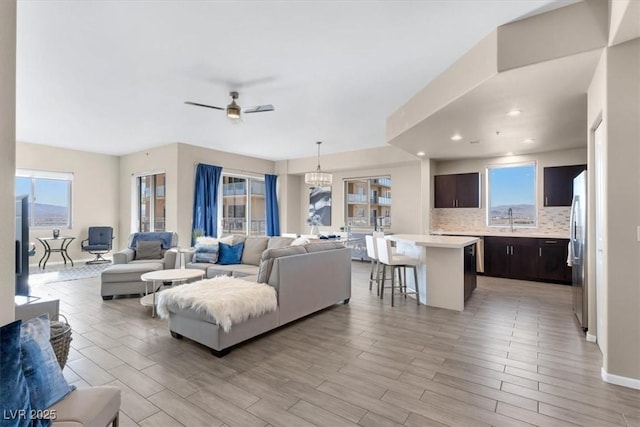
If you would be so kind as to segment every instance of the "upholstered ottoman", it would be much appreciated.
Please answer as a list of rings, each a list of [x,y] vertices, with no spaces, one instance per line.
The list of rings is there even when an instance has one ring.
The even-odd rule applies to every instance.
[[[108,267],[101,273],[101,295],[104,301],[111,299],[116,295],[120,295],[141,294],[145,293],[145,284],[141,279],[142,274],[153,271],[163,270],[164,264],[160,259],[159,262],[132,263],[128,264],[115,264]],[[158,282],[158,288],[162,284]]]

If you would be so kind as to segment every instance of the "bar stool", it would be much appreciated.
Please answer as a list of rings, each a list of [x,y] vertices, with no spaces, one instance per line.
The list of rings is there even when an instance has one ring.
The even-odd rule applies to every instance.
[[[376,244],[375,239],[372,235],[366,235],[365,238],[366,245],[367,255],[371,260],[370,270],[369,285],[369,290],[371,291],[373,282],[376,282],[376,287],[377,295],[380,296],[380,282],[379,267],[379,263]]]
[[[392,249],[390,240],[382,238],[376,238],[375,240],[377,251],[378,261],[382,266],[382,278],[380,282],[380,297],[383,297],[386,268],[391,267],[391,306],[394,307],[395,281],[395,272],[398,271],[399,285],[402,296],[415,293],[417,304],[420,305],[419,296],[417,266],[420,260],[405,255],[395,254]],[[407,292],[406,288],[406,268],[412,268],[414,272],[415,291],[411,292]],[[403,284],[401,269],[403,269],[405,273],[404,275],[405,279]]]

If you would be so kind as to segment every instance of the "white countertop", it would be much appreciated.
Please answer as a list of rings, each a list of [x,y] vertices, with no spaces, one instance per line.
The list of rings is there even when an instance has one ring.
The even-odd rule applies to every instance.
[[[504,237],[540,238],[559,239],[569,239],[569,235],[568,231],[565,233],[545,233],[525,231],[526,230],[518,229],[514,232],[508,231],[476,231],[478,232],[470,231],[454,231],[438,230],[438,234],[453,236],[476,236],[483,237],[487,236]]]
[[[384,237],[394,241],[402,241],[411,243],[417,246],[450,248],[463,248],[476,242],[479,240],[477,237],[459,236],[424,235],[412,234],[395,234]]]

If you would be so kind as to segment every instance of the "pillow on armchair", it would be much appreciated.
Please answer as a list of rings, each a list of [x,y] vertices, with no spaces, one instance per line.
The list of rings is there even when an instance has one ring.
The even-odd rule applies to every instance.
[[[155,241],[150,241],[138,240],[136,247],[135,260],[157,260],[162,258],[162,241],[159,240]]]

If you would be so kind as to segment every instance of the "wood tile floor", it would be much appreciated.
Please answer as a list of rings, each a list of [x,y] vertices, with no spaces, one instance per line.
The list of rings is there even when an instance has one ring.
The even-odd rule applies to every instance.
[[[223,359],[214,358],[205,347],[190,341],[171,339],[165,320],[150,318],[150,309],[141,306],[137,297],[103,302],[99,295],[99,277],[32,287],[32,294],[48,294],[61,298],[61,309],[74,329],[71,353],[64,372],[68,380],[79,387],[106,384],[118,385],[122,391],[121,426],[444,426],[512,426],[531,425],[640,426],[640,391],[607,384],[600,379],[601,355],[596,345],[585,341],[570,309],[570,287],[480,277],[478,287],[462,313],[417,306],[414,299],[400,300],[392,309],[387,298],[380,302],[367,285],[368,263],[353,262],[353,294],[350,305],[338,305],[238,347]]]

